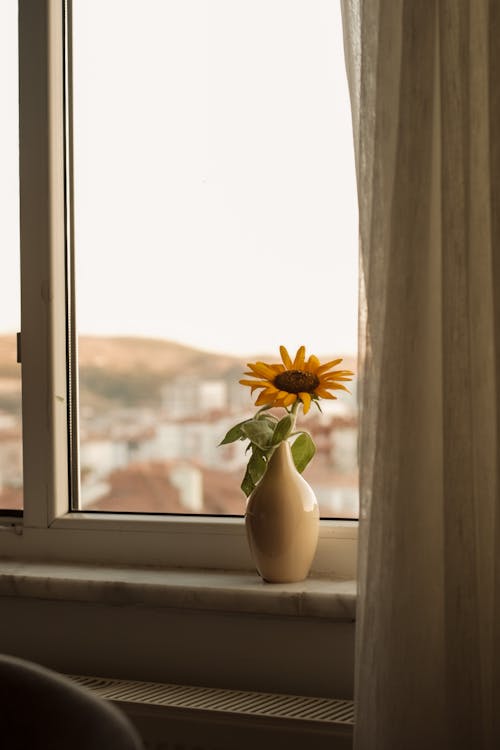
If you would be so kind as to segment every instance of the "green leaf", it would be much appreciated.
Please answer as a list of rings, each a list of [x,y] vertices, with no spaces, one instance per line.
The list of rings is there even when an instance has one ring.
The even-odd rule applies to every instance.
[[[265,450],[270,446],[273,433],[273,426],[268,421],[262,420],[254,420],[256,419],[247,421],[242,427],[242,431],[247,438],[258,447]]]
[[[273,445],[277,445],[285,439],[289,435],[293,422],[291,415],[287,415],[279,421],[274,430],[272,441]]]
[[[241,484],[241,488],[244,493],[247,497],[251,494],[255,486],[252,480],[248,466],[246,472]]]
[[[247,420],[232,427],[227,433],[223,440],[219,444],[219,446],[226,444],[231,443],[237,440],[246,438],[242,430],[243,426]]]
[[[264,412],[274,407],[271,406],[273,405],[268,404],[263,406],[256,412],[256,417],[259,418],[262,414]]]
[[[316,448],[311,436],[307,433],[303,432],[294,442],[291,447],[292,456],[296,467],[299,472],[302,473],[316,452]]]
[[[251,478],[252,482],[256,485],[263,475],[265,473],[267,465],[263,452],[258,449],[259,448],[254,447],[253,450],[252,455],[249,461],[247,468]]]
[[[278,422],[278,421],[277,417],[271,414],[261,413],[256,414],[256,419],[261,420],[267,420],[274,425]]]

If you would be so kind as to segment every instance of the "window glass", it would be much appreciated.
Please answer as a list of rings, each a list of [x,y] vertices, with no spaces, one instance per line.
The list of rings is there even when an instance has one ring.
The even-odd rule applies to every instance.
[[[0,254],[1,263],[0,284],[0,509],[11,509],[18,510],[22,508],[21,378],[20,366],[16,360],[16,332],[20,330],[19,180],[18,115],[18,49],[17,0],[3,0],[0,4],[0,100],[2,104],[2,115],[0,119]]]
[[[226,514],[244,514],[245,498],[239,487],[247,460],[241,443],[217,447],[229,427],[256,412],[248,389],[238,384],[247,361],[277,361],[280,343],[295,351],[301,344],[325,361],[344,355],[346,368],[355,369],[357,320],[357,209],[350,111],[344,65],[339,3],[323,0],[74,0],[72,25],[75,276],[79,358],[80,508],[90,510]],[[351,397],[345,394],[300,421],[314,436],[319,452],[304,474],[317,493],[323,517],[357,517],[357,407],[354,380]]]

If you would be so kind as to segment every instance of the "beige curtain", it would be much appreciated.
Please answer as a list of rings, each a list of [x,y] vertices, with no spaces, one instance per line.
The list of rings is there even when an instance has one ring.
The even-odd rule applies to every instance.
[[[359,190],[361,261],[360,361],[362,426],[360,436],[361,505],[356,667],[356,750],[429,750],[500,748],[500,515],[499,511],[500,263],[500,1],[480,0],[342,0],[346,57],[351,92]]]

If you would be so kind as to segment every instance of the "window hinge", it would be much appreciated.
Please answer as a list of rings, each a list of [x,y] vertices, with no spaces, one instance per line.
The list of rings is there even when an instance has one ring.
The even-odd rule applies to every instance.
[[[17,363],[21,363],[21,332],[17,332],[16,336],[17,348],[16,355],[16,359]]]

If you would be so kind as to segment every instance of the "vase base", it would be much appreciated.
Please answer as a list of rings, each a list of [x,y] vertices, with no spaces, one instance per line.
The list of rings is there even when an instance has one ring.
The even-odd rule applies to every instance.
[[[301,582],[307,579],[307,575],[303,577],[272,579],[265,578],[264,576],[261,576],[263,582],[271,584],[297,583]]]

